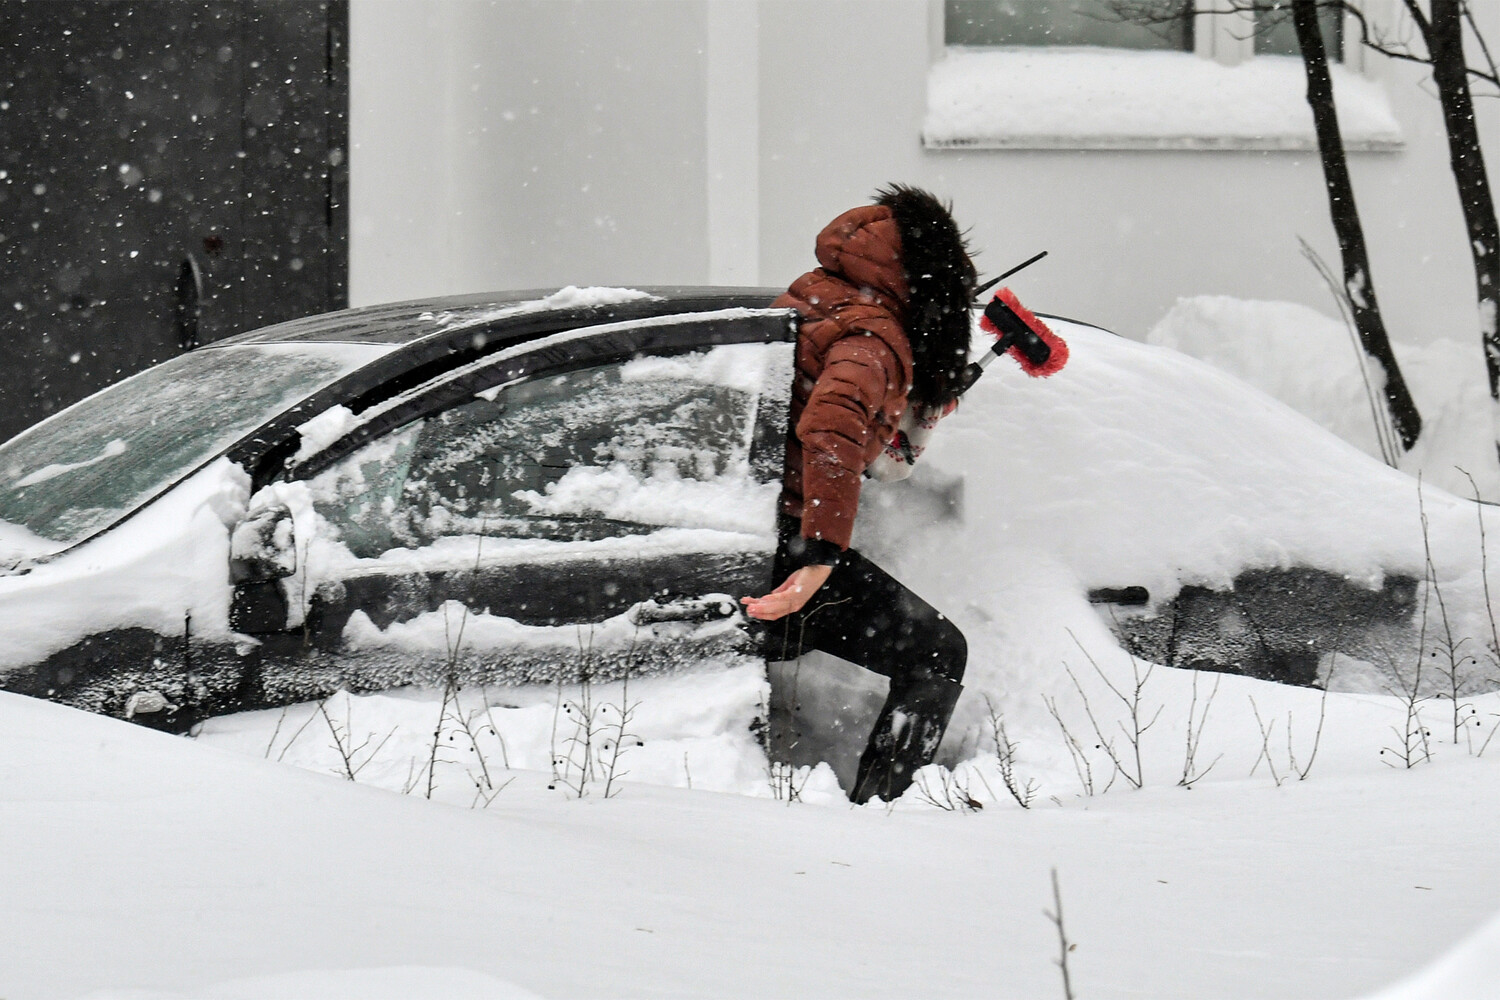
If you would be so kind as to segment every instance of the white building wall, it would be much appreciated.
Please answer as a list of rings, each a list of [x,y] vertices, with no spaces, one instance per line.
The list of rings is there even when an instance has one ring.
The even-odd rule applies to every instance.
[[[1297,236],[1305,237],[1337,270],[1339,263],[1318,156],[1313,152],[1165,151],[926,150],[920,141],[929,53],[928,0],[891,0],[873,5],[853,0],[766,0],[761,4],[762,277],[769,284],[793,276],[809,263],[815,228],[889,179],[924,185],[952,199],[960,222],[971,227],[982,271],[997,273],[1045,248],[1051,256],[1015,280],[1016,290],[1034,308],[1074,316],[1139,337],[1182,295],[1214,294],[1294,300],[1335,315],[1333,299],[1299,251]],[[1415,341],[1476,331],[1473,276],[1436,99],[1419,87],[1419,69],[1376,57],[1408,145],[1399,153],[1350,153],[1351,170],[1370,246],[1376,289],[1394,338]],[[1492,177],[1500,177],[1500,99],[1479,100]],[[1491,41],[1500,37],[1499,3],[1485,6]]]
[[[934,5],[924,0],[355,0],[351,6],[351,300],[357,304],[448,292],[571,284],[761,283],[781,286],[810,265],[814,233],[830,218],[893,179],[923,185],[951,199],[991,274],[1044,248],[1052,255],[1014,282],[1026,303],[1140,336],[1183,294],[1291,299],[1333,314],[1332,298],[1297,249],[1301,235],[1338,267],[1318,156],[1309,152],[1215,151],[927,150],[920,142]],[[1476,336],[1472,274],[1438,106],[1419,68],[1375,58],[1372,72],[1382,77],[1407,140],[1403,152],[1349,154],[1380,300],[1397,340]],[[1493,177],[1500,176],[1500,99],[1478,101]],[[1500,3],[1476,5],[1492,42],[1500,38]]]
[[[705,3],[586,0],[578,3],[465,0],[353,0],[350,13],[350,118],[351,303],[356,305],[445,293],[580,284],[706,283],[707,279]]]

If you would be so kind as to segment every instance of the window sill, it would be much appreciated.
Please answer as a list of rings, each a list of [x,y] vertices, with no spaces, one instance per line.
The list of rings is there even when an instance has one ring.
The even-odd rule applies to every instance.
[[[951,49],[929,70],[923,140],[928,149],[1315,150],[1317,146],[1300,58],[1262,55],[1233,68],[1187,53],[1088,48]],[[1348,151],[1397,151],[1405,142],[1381,85],[1339,65],[1331,66],[1341,130]]]

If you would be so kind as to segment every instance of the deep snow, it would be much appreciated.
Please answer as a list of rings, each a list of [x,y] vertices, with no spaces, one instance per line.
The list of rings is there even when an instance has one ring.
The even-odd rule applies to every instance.
[[[1383,569],[1423,573],[1424,551],[1416,484],[1269,397],[1178,352],[1059,324],[1073,351],[1068,369],[1043,383],[998,363],[937,435],[913,483],[868,487],[858,542],[963,625],[972,651],[966,693],[943,753],[956,771],[933,769],[895,809],[845,805],[828,773],[770,774],[751,731],[767,693],[758,669],[733,663],[689,677],[580,688],[464,691],[455,707],[437,692],[410,690],[214,720],[191,742],[12,696],[0,696],[0,887],[0,996],[248,996],[422,995],[401,984],[428,982],[427,995],[666,996],[1061,996],[1048,874],[1059,870],[1076,994],[1086,997],[1333,997],[1362,995],[1416,971],[1492,916],[1500,875],[1484,844],[1498,816],[1500,695],[1475,693],[1408,706],[1359,663],[1328,664],[1364,682],[1328,693],[1133,663],[1083,596],[1088,587],[1142,583],[1161,597],[1188,583],[1224,583],[1245,565],[1311,564],[1374,583]],[[1479,656],[1486,635],[1476,505],[1432,486],[1423,493],[1437,578]],[[1392,996],[1492,996],[1494,930]],[[1125,752],[1119,725],[1133,719],[1108,685],[1127,693],[1139,678],[1145,734],[1117,777],[1089,718]],[[1008,796],[987,732],[992,712],[1006,723],[1018,782],[1036,787],[1029,811]],[[932,497],[963,473],[963,521],[933,519]],[[580,778],[579,716],[592,718],[594,779]],[[608,800],[603,771],[626,708],[624,748]],[[950,812],[947,786],[983,803],[982,813]],[[434,728],[443,734],[428,804],[425,765]],[[1491,663],[1466,676],[1467,693],[1495,687]],[[339,779],[338,740],[350,750],[359,781]],[[203,491],[204,526],[223,493]],[[803,801],[778,802],[792,782]]]
[[[485,811],[433,804],[8,695],[0,696],[0,821],[3,825],[0,985],[6,997],[424,997],[482,995],[486,977],[541,996],[1061,997],[1054,931],[1040,911],[1051,904],[1048,870],[1059,870],[1074,986],[1080,997],[1334,997],[1358,995],[1417,967],[1487,918],[1500,885],[1484,836],[1500,818],[1496,758],[1455,758],[1418,771],[1324,769],[1276,788],[1263,773],[1181,789],[1167,784],[1023,810],[1000,803],[975,814],[784,803],[633,784],[615,799],[565,799],[524,773]],[[1479,989],[1426,996],[1483,996],[1493,978],[1469,978]],[[214,985],[257,977],[266,985],[252,991]]]

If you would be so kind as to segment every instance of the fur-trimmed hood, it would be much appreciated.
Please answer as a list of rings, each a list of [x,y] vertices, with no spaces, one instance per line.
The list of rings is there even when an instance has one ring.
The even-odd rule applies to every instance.
[[[950,401],[956,394],[970,350],[971,308],[977,277],[968,246],[947,205],[923,189],[894,184],[877,193],[876,204],[890,209],[900,237],[900,261],[908,291],[903,319],[914,357],[913,397],[928,405],[941,405]]]

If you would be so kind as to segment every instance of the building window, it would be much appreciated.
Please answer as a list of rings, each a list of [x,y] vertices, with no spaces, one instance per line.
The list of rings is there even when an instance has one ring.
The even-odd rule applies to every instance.
[[[1300,49],[1292,20],[1289,0],[1277,0],[1271,9],[1257,11],[1253,50],[1256,55],[1281,55],[1300,56]],[[1334,61],[1343,61],[1343,12],[1339,6],[1319,7],[1319,21],[1327,58]]]
[[[1289,0],[1264,0],[1258,16],[1226,0],[929,0],[929,43],[935,56],[928,74],[922,137],[927,149],[1095,149],[1316,150],[1317,145]],[[1379,81],[1362,75],[1362,59],[1341,60],[1344,38],[1342,10],[1329,6],[1319,11],[1347,150],[1394,151],[1403,145],[1401,130]],[[1130,8],[1155,13],[1153,24],[1132,23],[1120,15]]]
[[[1116,13],[1110,0],[944,0],[944,43],[956,46],[1096,46],[1114,48],[1179,51],[1193,51],[1193,0],[1170,0],[1170,5],[1181,8],[1183,17],[1150,26],[1127,22]]]

